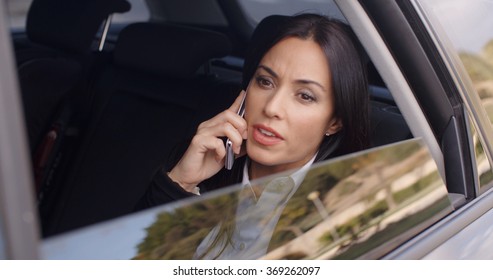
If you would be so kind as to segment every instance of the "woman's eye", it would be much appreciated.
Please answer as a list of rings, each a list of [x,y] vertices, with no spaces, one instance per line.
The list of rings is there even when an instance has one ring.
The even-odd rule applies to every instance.
[[[315,96],[314,98],[311,94],[305,93],[300,93],[300,98],[304,101],[312,102],[316,101]]]
[[[258,77],[256,78],[257,82],[261,87],[268,88],[272,87],[272,82],[269,80],[265,78],[262,77]]]

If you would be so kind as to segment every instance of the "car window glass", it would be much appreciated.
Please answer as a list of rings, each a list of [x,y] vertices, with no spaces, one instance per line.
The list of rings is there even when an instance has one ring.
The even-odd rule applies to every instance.
[[[438,1],[425,1],[419,2],[439,21],[456,51],[465,69],[471,80],[475,90],[478,95],[490,121],[493,123],[493,20],[490,13],[493,9],[493,1],[489,0],[473,0],[469,1],[447,0],[440,0]],[[480,187],[488,185],[493,179],[491,167],[485,155],[481,141],[478,137],[474,125],[470,125],[473,129],[473,137]]]
[[[9,23],[11,28],[18,29],[22,29],[25,27],[25,23],[27,12],[32,1],[33,0],[8,0],[4,2],[6,3],[7,12],[9,15]]]
[[[426,2],[428,9],[432,10],[434,15],[440,22],[452,43],[458,52],[461,60],[472,81],[477,92],[482,101],[490,120],[493,121],[493,31],[493,18],[490,13],[493,9],[493,1],[476,0],[466,1],[457,1],[439,0],[441,1]]]
[[[254,20],[258,22],[265,17],[272,14],[285,15],[291,15],[302,12],[306,12],[319,13],[341,19],[345,18],[332,0],[301,0],[303,1],[295,0],[275,0],[271,1],[255,0],[240,0],[239,2],[246,13]]]
[[[223,27],[228,25],[228,22],[223,13],[217,1],[213,0],[199,0],[177,1],[147,0],[145,0],[151,9],[151,21],[168,22],[183,24],[210,26]],[[202,11],[208,11],[205,13]]]
[[[272,14],[291,15],[302,12],[309,12],[326,14],[326,15],[342,19],[344,18],[342,14],[333,1],[334,0],[287,0],[274,0],[270,1],[256,0],[238,0],[244,10],[254,21],[258,22],[265,17]]]
[[[491,166],[488,160],[481,141],[472,121],[470,121],[470,125],[472,133],[472,139],[474,147],[475,158],[477,171],[477,175],[479,180],[480,191],[482,192],[488,187],[492,185],[493,179],[493,171],[491,170]]]
[[[452,211],[446,188],[428,151],[420,139],[414,139],[354,154],[315,164],[307,171],[293,175],[289,172],[251,182],[251,186],[236,185],[194,198],[159,207],[100,226],[82,230],[50,239],[43,247],[43,255],[48,258],[100,258],[98,247],[105,247],[106,252],[125,252],[125,255],[105,255],[104,258],[171,259],[212,258],[219,254],[228,259],[246,258],[281,259],[330,259],[379,258]],[[302,182],[297,189],[294,183],[300,175]],[[230,244],[225,250],[223,244]],[[136,237],[131,242],[129,236]],[[286,188],[293,185],[293,190]]]
[[[127,12],[122,14],[118,13],[114,14],[112,21],[114,23],[125,23],[127,24],[135,22],[148,21],[150,17],[150,13],[146,3],[145,0],[127,0],[131,5],[131,9]]]

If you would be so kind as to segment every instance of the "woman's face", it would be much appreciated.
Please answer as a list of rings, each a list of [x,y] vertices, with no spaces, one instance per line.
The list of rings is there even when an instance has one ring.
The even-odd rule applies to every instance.
[[[245,119],[248,124],[248,140],[246,144],[248,154],[252,161],[252,166],[262,166],[262,172],[257,171],[254,177],[258,177],[302,166],[310,160],[316,153],[325,133],[336,133],[340,128],[340,122],[333,117],[334,105],[333,94],[331,90],[331,76],[329,66],[324,53],[318,44],[311,40],[303,40],[292,36],[279,42],[264,55],[248,87]]]

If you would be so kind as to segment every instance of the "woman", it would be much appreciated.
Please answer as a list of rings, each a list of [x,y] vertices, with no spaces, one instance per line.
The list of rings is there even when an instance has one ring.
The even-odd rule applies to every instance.
[[[169,202],[233,184],[259,178],[283,171],[309,167],[311,163],[363,149],[368,146],[368,101],[365,69],[355,40],[349,28],[344,23],[314,14],[303,14],[292,17],[272,16],[264,19],[257,28],[252,38],[252,44],[245,61],[243,77],[243,90],[229,109],[202,123],[185,151],[170,158],[170,162],[156,174],[150,187],[136,208],[144,208]],[[223,168],[226,152],[223,138],[231,139],[237,159],[231,171]],[[246,109],[244,118],[236,114],[244,94],[246,94]]]

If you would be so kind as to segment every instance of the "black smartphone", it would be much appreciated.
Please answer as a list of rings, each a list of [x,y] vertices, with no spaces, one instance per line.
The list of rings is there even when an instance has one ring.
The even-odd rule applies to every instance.
[[[231,170],[234,163],[235,157],[232,146],[233,144],[232,142],[228,137],[225,144],[226,148],[225,167],[226,169]],[[237,112],[239,116],[243,117],[245,111],[245,107],[246,91],[242,99],[240,106]]]

